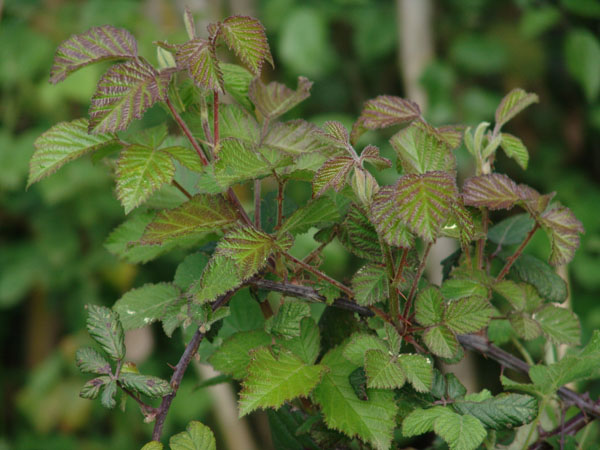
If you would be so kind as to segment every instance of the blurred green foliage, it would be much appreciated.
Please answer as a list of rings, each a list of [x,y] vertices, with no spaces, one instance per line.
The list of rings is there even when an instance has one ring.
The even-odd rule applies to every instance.
[[[88,101],[105,67],[101,65],[82,70],[54,88],[47,81],[55,48],[68,36],[105,23],[130,29],[141,44],[140,52],[155,62],[153,39],[185,40],[179,7],[184,3],[167,0],[96,0],[80,1],[6,0],[0,10],[0,336],[2,344],[0,448],[28,449],[133,448],[148,438],[151,427],[140,423],[140,414],[132,407],[123,414],[107,414],[100,406],[76,396],[83,381],[74,366],[74,350],[84,343],[85,303],[112,305],[125,291],[144,282],[171,279],[182,254],[174,251],[145,266],[119,262],[102,247],[109,232],[123,221],[124,214],[113,194],[113,184],[103,164],[86,159],[67,165],[58,177],[51,177],[25,191],[26,177],[34,139],[54,123],[87,115]],[[581,317],[585,337],[600,326],[600,213],[600,139],[600,40],[598,34],[599,0],[516,0],[501,2],[490,0],[432,0],[434,56],[419,80],[427,95],[426,116],[435,124],[460,122],[472,124],[491,119],[499,99],[512,87],[519,86],[539,94],[540,103],[510,125],[531,151],[530,170],[526,173],[508,159],[497,160],[500,170],[545,192],[557,190],[559,200],[571,208],[587,229],[569,272],[573,308]],[[332,118],[348,123],[358,114],[364,101],[380,94],[405,95],[405,88],[399,73],[396,2],[380,0],[249,0],[244,4],[265,24],[276,63],[275,71],[265,75],[294,87],[298,74],[315,80],[311,98],[295,113],[319,123]],[[174,404],[166,433],[180,431],[191,418],[210,422],[210,398],[193,390],[195,379],[189,376]],[[175,363],[181,351],[181,338],[168,341],[156,332],[155,352],[140,365],[147,371],[167,378],[169,374],[165,362]],[[328,246],[323,268],[341,278],[352,261],[339,244]],[[222,0],[194,13],[201,24],[236,12],[227,1]],[[550,248],[545,237],[537,233],[527,251],[546,258]],[[315,241],[307,234],[292,251],[298,256],[308,253]],[[153,125],[164,117],[157,107],[143,120]],[[223,327],[247,327],[235,313]],[[389,150],[384,137],[370,134],[366,137],[379,143],[384,153]],[[201,352],[207,356],[211,350],[208,342]],[[472,168],[463,165],[460,169],[467,176]]]

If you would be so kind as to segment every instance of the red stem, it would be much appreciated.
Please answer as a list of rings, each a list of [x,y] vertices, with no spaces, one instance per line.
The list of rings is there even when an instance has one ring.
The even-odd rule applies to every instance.
[[[219,135],[219,96],[218,91],[214,91],[213,106],[213,156],[218,152],[219,140],[220,136]]]
[[[536,223],[532,229],[528,234],[521,244],[517,249],[514,254],[507,258],[506,264],[498,275],[495,281],[497,282],[501,281],[504,277],[509,271],[511,267],[516,260],[520,256],[527,245],[539,227],[539,225],[536,221]]]
[[[193,136],[189,128],[177,111],[168,97],[167,96],[166,103],[174,118],[199,156],[201,161],[203,165],[208,166],[209,162],[204,153],[202,149],[196,140]]]

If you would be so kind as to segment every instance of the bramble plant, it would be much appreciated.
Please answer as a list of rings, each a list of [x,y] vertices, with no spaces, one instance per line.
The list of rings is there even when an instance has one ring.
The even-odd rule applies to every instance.
[[[328,121],[321,128],[304,120],[280,121],[282,116],[309,96],[312,82],[300,76],[296,89],[259,79],[263,63],[273,64],[264,29],[258,20],[235,15],[208,27],[208,37],[198,37],[189,11],[184,18],[190,41],[180,44],[157,42],[158,68],[138,54],[135,38],[126,30],[103,25],[64,41],[57,52],[50,80],[56,84],[78,69],[100,61],[120,60],[103,75],[91,100],[90,117],[57,124],[37,139],[30,166],[29,185],[51,174],[70,161],[89,153],[114,169],[117,197],[130,217],[108,237],[106,248],[128,262],[145,263],[177,247],[191,251],[178,267],[172,283],[147,284],[124,294],[111,309],[90,304],[87,329],[102,351],[85,347],[77,352],[78,368],[97,377],[85,383],[80,396],[99,400],[109,409],[131,396],[147,422],[154,422],[152,440],[143,449],[160,449],[164,422],[185,372],[203,340],[213,343],[201,356],[223,375],[206,383],[240,381],[239,411],[242,416],[258,409],[268,410],[276,448],[390,448],[433,445],[436,434],[452,449],[466,450],[512,443],[513,448],[535,448],[570,438],[600,412],[600,406],[563,385],[600,376],[600,334],[596,332],[584,349],[571,351],[553,364],[534,364],[522,342],[543,336],[549,348],[580,343],[580,322],[571,311],[558,305],[567,298],[566,284],[551,268],[571,261],[584,228],[568,208],[494,170],[495,155],[500,149],[525,170],[529,153],[520,138],[502,131],[505,124],[538,98],[518,88],[508,93],[497,108],[494,127],[484,122],[473,130],[459,126],[433,127],[423,119],[418,104],[385,94],[367,102],[350,133],[340,122]],[[169,381],[140,373],[134,364],[125,361],[124,331],[159,321],[168,338],[179,328],[188,342]],[[505,392],[494,395],[488,390],[470,394],[452,373],[441,374],[438,364],[459,362],[466,349],[480,352],[512,372],[500,380]],[[319,269],[323,249],[335,239],[363,262],[351,279],[339,281]],[[461,247],[444,261],[444,282],[434,287],[422,275],[431,246],[443,235],[457,240]],[[170,437],[170,448],[217,448],[211,430],[194,420],[185,431]],[[357,142],[367,130],[401,126],[389,141],[397,159],[394,164],[370,144],[357,151]],[[167,110],[183,134],[163,125],[140,131],[125,131],[155,103]],[[463,140],[477,171],[458,188],[454,152]],[[551,241],[550,265],[522,251],[539,228]],[[311,231],[320,245],[302,260],[289,253],[297,236]],[[294,209],[285,187],[294,183],[311,185],[312,197]],[[254,204],[247,212],[232,186],[249,184],[253,188]],[[395,184],[381,187],[376,178],[380,170],[392,167],[397,171]],[[491,225],[490,212],[516,208],[525,211]],[[219,45],[230,49],[243,65],[223,63],[216,52]],[[496,346],[508,343],[521,352],[526,362]],[[278,192],[260,194],[267,178]],[[572,405],[581,411],[565,422],[565,411]],[[326,303],[325,312],[310,305]]]

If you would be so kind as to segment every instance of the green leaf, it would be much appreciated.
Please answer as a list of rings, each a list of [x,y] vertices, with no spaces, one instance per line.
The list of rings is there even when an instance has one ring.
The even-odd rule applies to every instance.
[[[475,296],[473,297],[468,297],[453,301],[448,304],[444,318],[444,322],[448,328],[457,334],[464,334],[478,331],[485,327],[489,322],[493,313],[493,308],[485,298]]]
[[[456,279],[454,278],[444,281],[441,287],[441,292],[443,297],[448,300],[459,299],[474,296],[484,298],[488,297],[488,288],[478,280],[474,279]]]
[[[171,393],[172,389],[168,381],[153,376],[149,376],[135,373],[122,373],[119,377],[119,381],[124,387],[152,398],[159,398]]]
[[[389,296],[389,281],[387,271],[385,267],[378,264],[369,263],[360,269],[356,273],[352,279],[352,288],[355,295],[355,299],[358,304],[366,306],[371,305],[380,301],[385,301]]]
[[[37,138],[34,143],[35,151],[31,158],[29,168],[29,175],[27,187],[55,172],[67,163],[93,151],[116,142],[116,136],[111,133],[105,133],[92,135],[87,132],[89,122],[85,119],[78,119],[70,122],[62,122],[57,124]]]
[[[488,239],[500,246],[512,245],[521,243],[529,232],[533,227],[535,222],[528,214],[524,213],[515,215],[503,220],[492,227],[488,232]]]
[[[418,323],[424,326],[432,326],[442,322],[445,308],[443,297],[438,289],[434,287],[429,287],[420,291],[416,298],[415,305],[415,318]]]
[[[275,123],[271,128],[261,144],[265,147],[269,148],[294,156],[298,156],[302,154],[317,152],[322,152],[327,154],[327,147],[317,135],[319,131],[317,127],[313,124],[302,120],[295,120],[281,123]]]
[[[224,294],[236,288],[244,281],[241,276],[237,265],[232,259],[215,253],[204,269],[201,278],[189,288],[189,292],[197,302],[204,303],[210,302],[214,300],[219,296]]]
[[[111,374],[111,367],[109,363],[102,355],[92,348],[81,348],[77,350],[76,357],[76,362],[78,369],[85,373],[106,374]]]
[[[126,129],[132,120],[141,118],[146,110],[158,101],[163,101],[166,97],[167,89],[171,76],[169,72],[158,73],[149,63],[142,59],[136,59],[112,66],[100,80],[91,101],[89,131],[95,134]]]
[[[509,319],[510,323],[517,334],[522,338],[526,340],[531,340],[536,338],[541,335],[541,327],[536,321],[532,319],[530,315],[525,313],[520,312],[513,314],[509,315]]]
[[[377,350],[368,350],[365,355],[365,370],[367,377],[367,387],[372,388],[394,389],[402,387],[406,381],[406,377],[400,365],[387,353]]]
[[[102,387],[111,382],[111,378],[108,376],[102,376],[90,380],[85,383],[80,392],[79,395],[81,398],[90,399],[96,399]]]
[[[402,342],[402,338],[397,330],[394,326],[387,322],[385,322],[383,328],[384,328],[385,338],[384,338],[389,350],[393,355],[397,355],[400,351]]]
[[[280,352],[277,359],[268,348],[261,348],[253,352],[251,362],[248,368],[248,377],[244,380],[242,390],[240,394],[240,416],[245,415],[258,408],[279,408],[284,402],[299,397],[307,397],[320,380],[325,370],[325,366],[319,365],[309,366],[292,354],[284,351]]]
[[[528,395],[508,393],[504,393],[497,396],[479,401],[456,400],[453,404],[453,408],[459,413],[464,415],[468,414],[475,417],[487,427],[495,430],[512,429],[530,423],[538,415],[538,404],[536,398]]]
[[[301,332],[300,322],[301,322],[303,318],[310,316],[310,309],[309,305],[303,302],[294,300],[285,300],[277,312],[277,314],[266,320],[265,327],[266,331],[270,333],[285,339],[289,339],[300,336]]]
[[[264,28],[260,22],[255,18],[244,16],[231,16],[222,22],[221,29],[224,39],[228,47],[235,52],[245,65],[246,64],[255,75],[260,75],[262,65],[265,60],[273,65],[272,57],[269,48]]]
[[[415,121],[408,126],[397,133],[389,140],[398,157],[398,163],[402,168],[404,173],[413,173],[422,174],[431,171],[453,171],[456,167],[456,161],[450,147],[437,132],[434,128],[420,121]]]
[[[549,237],[551,244],[550,264],[556,266],[569,263],[573,258],[575,252],[579,245],[580,239],[580,234],[584,233],[584,229],[582,224],[568,208],[561,206],[555,206],[545,211],[537,220]]]
[[[493,290],[504,298],[518,311],[530,310],[529,306],[534,306],[534,310],[541,303],[541,299],[529,299],[528,296],[531,292],[525,288],[525,284],[521,283],[516,283],[510,280],[503,280],[493,285]],[[539,300],[539,302],[535,301]]]
[[[474,450],[478,448],[488,434],[481,422],[471,415],[461,415],[452,413],[442,415],[437,418],[434,424],[434,431],[447,442],[451,450]]]
[[[414,389],[418,392],[428,392],[432,389],[433,375],[433,367],[430,359],[421,355],[413,354],[401,354],[398,358],[398,363],[406,376],[408,382],[412,384]]]
[[[219,128],[221,140],[228,138],[234,138],[242,142],[245,147],[252,148],[260,141],[260,128],[254,117],[250,113],[235,105],[220,104],[219,123]]]
[[[579,321],[576,315],[568,309],[553,305],[546,305],[539,311],[533,315],[533,319],[539,323],[543,333],[555,344],[579,344],[581,331]]]
[[[528,93],[522,89],[517,88],[510,91],[502,100],[496,111],[495,117],[496,127],[500,128],[501,127],[524,109],[530,105],[539,101],[538,96],[532,93]]]
[[[446,358],[452,358],[458,353],[458,342],[455,336],[449,328],[443,325],[439,325],[427,329],[423,335],[423,340],[432,353],[438,356]]]
[[[186,256],[183,260],[177,267],[174,278],[174,284],[182,290],[187,290],[193,283],[199,279],[209,260],[208,256],[204,253],[198,252]]]
[[[223,77],[216,54],[215,47],[208,41],[204,39],[196,38],[178,46],[175,58],[179,67],[187,68],[189,75],[198,87],[205,90],[223,92]]]
[[[388,185],[379,190],[375,199],[371,204],[371,216],[377,231],[386,243],[393,246],[408,249],[412,247],[414,243],[414,237],[405,224],[403,219],[399,214],[394,214],[394,210],[389,206],[394,204],[396,195],[394,189]]]
[[[463,198],[465,205],[479,207],[487,207],[493,210],[504,209],[510,209],[521,200],[522,194],[517,184],[506,175],[497,173],[487,175],[483,175],[470,178],[466,180],[463,186]]]
[[[271,409],[267,410],[273,445],[275,449],[297,450],[321,450],[307,432],[315,421],[320,419],[320,416],[309,416],[308,421],[302,412],[293,407],[288,405],[284,405],[276,411]],[[303,431],[306,426],[310,427]]]
[[[147,443],[140,449],[143,450],[163,450],[164,448],[163,444],[157,441],[152,441]]]
[[[185,432],[178,433],[170,438],[169,443],[171,450],[216,450],[216,442],[213,434],[210,428],[197,421],[191,421],[187,426]]]
[[[91,336],[113,360],[122,360],[125,355],[124,332],[117,313],[112,311],[108,308],[95,305],[87,305],[88,312],[87,325],[88,332]]]
[[[252,330],[250,331],[243,331],[236,333],[223,342],[223,343],[208,360],[217,371],[232,375],[235,379],[240,380],[244,379],[247,375],[247,368],[251,360],[251,351],[271,344],[272,337],[263,330]]]
[[[441,416],[451,412],[447,407],[435,406],[433,408],[425,409],[418,408],[414,410],[402,420],[402,435],[406,437],[412,437],[432,431],[436,420]]]
[[[141,239],[142,244],[161,244],[167,241],[194,234],[222,229],[237,222],[237,213],[231,204],[219,195],[196,195],[186,203],[174,209],[161,211],[147,227]]]
[[[513,159],[526,171],[529,159],[529,154],[526,147],[521,140],[517,137],[513,135],[506,133],[501,133],[501,146],[505,153],[508,157]]]
[[[192,170],[192,171],[201,173],[204,172],[204,166],[201,161],[197,153],[193,150],[187,147],[179,146],[170,146],[172,147],[161,148],[162,151],[167,153],[170,155],[181,164],[188,169]]]
[[[356,163],[353,158],[346,156],[339,156],[326,161],[324,165],[317,171],[313,180],[313,197],[318,197],[330,188],[334,189],[337,192],[344,187],[348,175]]]
[[[246,227],[231,230],[219,243],[216,250],[219,254],[224,255],[232,259],[240,270],[243,279],[250,277],[256,273],[265,266],[270,255],[279,248],[275,240],[269,235],[253,228]]]
[[[289,217],[285,219],[279,231],[279,236],[283,233],[290,233],[294,235],[305,233],[312,227],[323,227],[336,222],[340,219],[340,215],[338,209],[331,199],[322,196],[321,198],[313,200],[304,206],[298,209]]]
[[[370,350],[379,350],[385,353],[389,350],[388,349],[384,341],[374,335],[361,333],[356,333],[349,339],[347,341],[342,351],[344,357],[353,364],[357,366],[363,366],[364,364],[365,354]]]
[[[248,96],[249,85],[254,77],[254,75],[244,68],[238,65],[220,62],[220,67],[222,71],[225,90],[229,94],[241,105],[248,110],[252,110],[252,105]]]
[[[540,296],[552,302],[560,303],[566,300],[568,294],[566,282],[545,262],[532,255],[527,254],[523,254],[513,264],[510,274],[520,280],[535,286]]]
[[[163,185],[171,182],[175,172],[174,164],[168,154],[153,148],[136,145],[131,145],[122,152],[117,164],[117,184],[116,189],[118,198],[124,207],[127,214],[148,199],[152,193],[159,189]]]
[[[298,357],[306,364],[314,364],[318,356],[320,347],[320,336],[319,329],[315,321],[310,317],[303,317],[300,323],[300,335],[289,339],[279,339],[278,343]]]
[[[362,151],[360,155],[360,163],[367,162],[374,166],[379,170],[384,170],[391,167],[392,165],[390,160],[384,157],[380,156],[380,151],[376,146],[372,145],[367,145]]]
[[[394,393],[390,391],[374,389],[367,389],[368,400],[362,400],[357,397],[349,381],[350,374],[356,369],[355,365],[345,359],[342,355],[342,347],[337,347],[326,354],[321,363],[330,369],[323,376],[321,383],[314,389],[314,396],[317,403],[321,406],[325,422],[328,427],[342,432],[351,437],[357,436],[364,441],[369,443],[379,450],[385,450],[390,447],[393,435],[397,406],[394,399]]]
[[[428,242],[433,242],[437,237],[442,226],[450,213],[453,203],[458,195],[454,178],[445,172],[429,172],[425,174],[409,174],[402,176],[392,188],[391,195],[392,202],[389,204],[390,196],[383,188],[373,199],[374,204],[386,202],[387,214],[394,214],[414,233],[420,236]]]
[[[353,204],[350,209],[346,218],[342,226],[342,232],[340,239],[345,248],[361,258],[380,263],[383,259],[377,233],[375,229],[365,214],[357,205]]]
[[[273,164],[262,157],[246,144],[239,140],[231,138],[228,138],[221,141],[218,157],[214,167],[215,178],[221,186],[226,187],[242,182],[272,174],[272,170],[277,167],[286,163],[283,159],[278,163]]]
[[[112,409],[116,406],[115,396],[117,392],[117,384],[116,380],[109,380],[105,385],[101,395],[101,403],[105,408]]]
[[[340,150],[346,150],[350,145],[350,139],[348,131],[342,123],[338,121],[326,121],[322,126],[322,130],[319,134],[319,139],[330,146]]]
[[[162,318],[165,314],[167,308],[177,302],[181,294],[179,290],[173,285],[169,283],[161,283],[157,284],[147,284],[137,289],[133,289],[126,293],[114,304],[113,308],[119,315],[123,328],[127,330],[138,328],[148,325]]]
[[[600,90],[600,43],[595,35],[587,29],[579,28],[574,28],[568,33],[564,44],[564,50],[567,69],[571,75],[581,86],[589,103],[594,102],[598,97]]]
[[[137,43],[134,37],[126,30],[108,25],[98,27],[94,27],[82,34],[72,36],[61,44],[57,49],[50,75],[50,82],[55,84],[63,80],[70,74],[81,68],[101,61],[137,58]]]
[[[296,91],[290,89],[284,85],[276,82],[272,82],[266,85],[262,83],[258,77],[250,84],[249,92],[249,96],[259,112],[267,119],[272,120],[288,111],[310,96],[310,91],[312,84],[306,77],[298,77],[298,86]]]

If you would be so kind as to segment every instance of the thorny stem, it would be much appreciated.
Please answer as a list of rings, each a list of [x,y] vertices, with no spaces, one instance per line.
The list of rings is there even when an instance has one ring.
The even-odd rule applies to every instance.
[[[536,223],[532,229],[528,234],[521,244],[514,253],[514,254],[507,258],[506,264],[496,278],[496,282],[500,282],[509,271],[511,267],[516,260],[520,256],[527,245],[539,227],[539,225],[536,221]]]
[[[173,178],[172,183],[178,190],[179,190],[189,199],[193,198],[192,197],[192,195],[182,186],[175,180]]]
[[[119,382],[119,386],[123,392],[124,392],[134,400],[138,403],[144,415],[151,416],[157,414],[158,409],[144,402],[131,391],[125,387]]]
[[[397,269],[396,268],[396,273],[393,279],[393,285],[397,285],[402,279],[402,277],[403,271],[406,265],[407,258],[409,251],[409,249],[403,249],[403,250],[400,262]]]
[[[432,247],[432,243],[428,243],[426,247],[420,264],[419,265],[408,296],[404,307],[403,314],[404,317],[408,317],[412,303],[416,294],[418,283],[423,273],[428,255]]]
[[[161,436],[165,420],[172,402],[179,388],[182,379],[185,372],[205,335],[199,328],[195,333],[190,341],[187,345],[175,368],[170,381],[172,392],[163,398],[159,407],[156,411],[156,420],[152,436],[153,441],[159,441]],[[236,291],[232,290],[218,298],[212,305],[213,311],[226,304]]]
[[[166,99],[166,103],[173,117],[180,127],[190,143],[194,149],[197,153],[203,165],[206,166],[210,163],[209,162],[204,153],[202,149],[196,140],[193,136],[189,128],[177,111],[168,97]]]
[[[254,182],[254,225],[257,229],[261,230],[261,180],[257,178]]]
[[[482,217],[483,237],[477,241],[476,248],[477,252],[476,256],[477,260],[477,269],[483,269],[484,252],[487,234],[488,224],[488,212],[487,208],[483,207],[482,209]]]
[[[312,266],[303,262],[303,261],[296,258],[287,252],[282,254],[287,258],[307,271],[311,273],[317,277],[331,284],[339,289],[351,298],[353,298],[354,294],[352,290],[343,284],[334,279]]]

